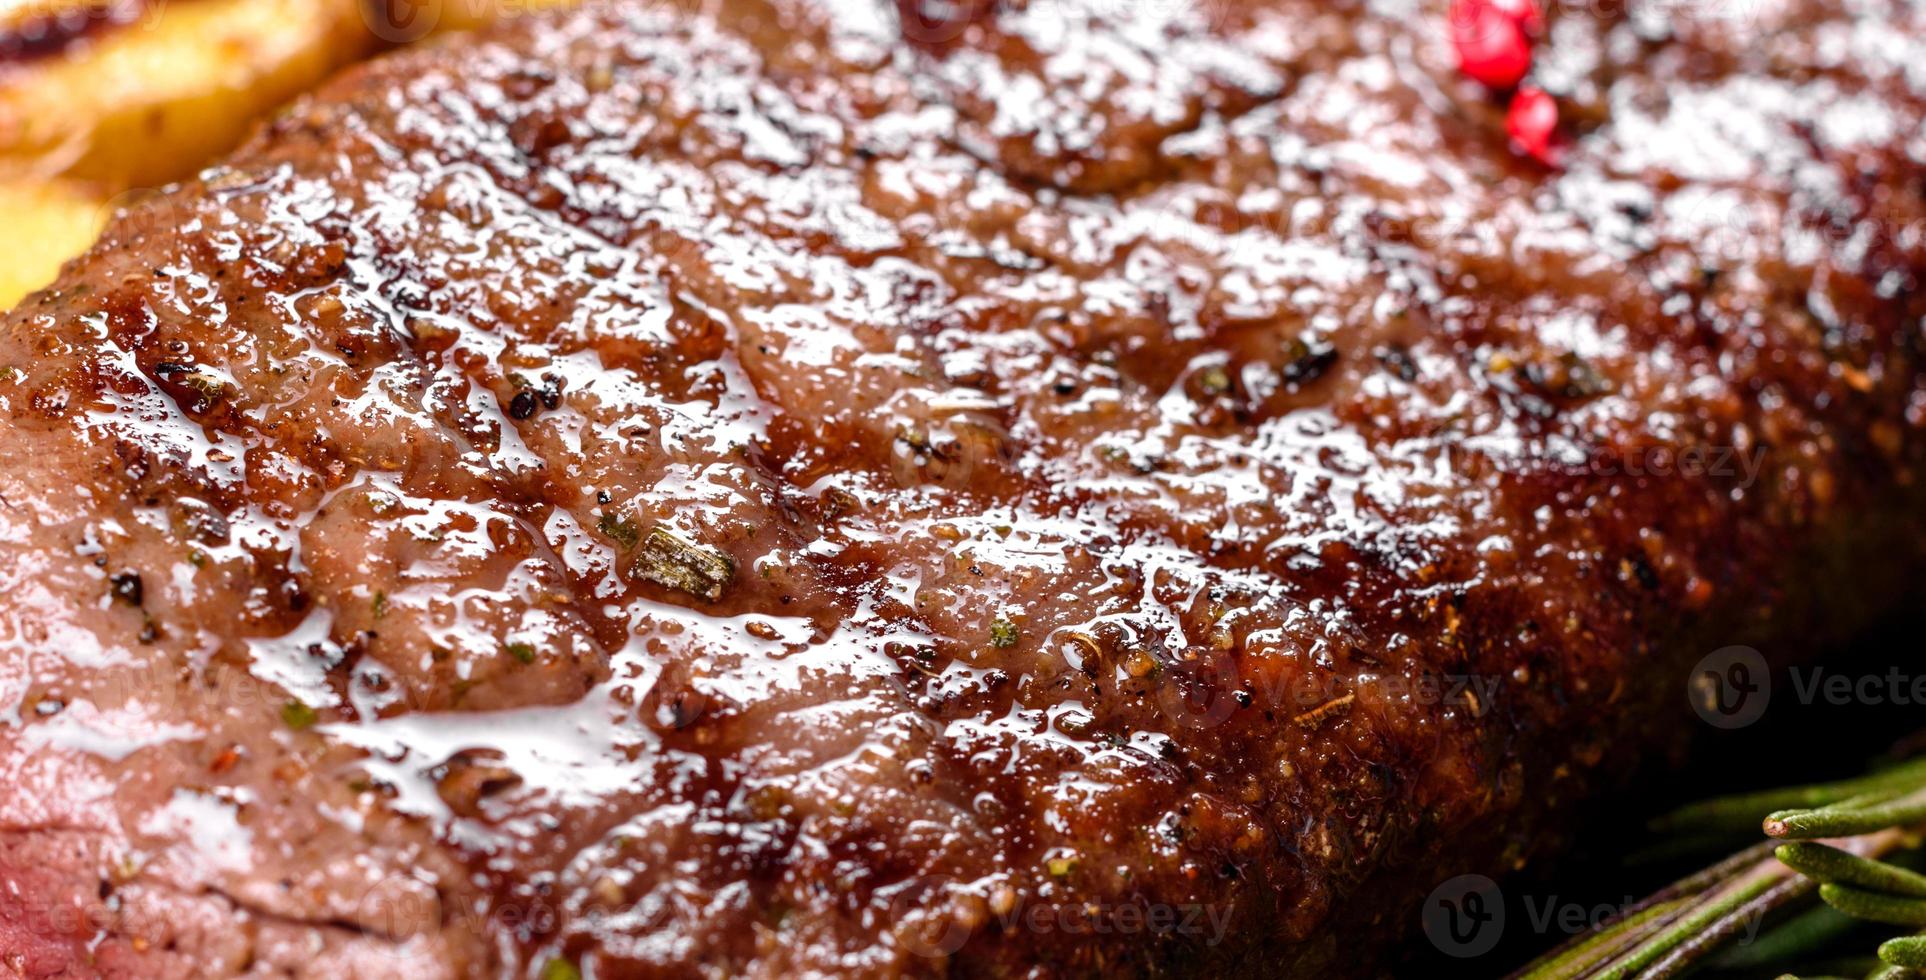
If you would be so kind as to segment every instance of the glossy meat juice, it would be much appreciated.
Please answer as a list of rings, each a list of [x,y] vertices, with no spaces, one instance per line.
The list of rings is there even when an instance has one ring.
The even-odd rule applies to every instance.
[[[1120,4],[1074,0],[972,6],[956,21],[866,0],[725,0],[695,8],[609,1],[407,51],[352,71],[281,115],[230,162],[119,217],[99,245],[3,320],[0,382],[0,948],[24,975],[303,976],[1085,975],[1254,969],[1313,977],[1370,974],[1417,927],[1416,900],[1452,874],[1507,871],[1549,854],[1580,804],[1685,744],[1689,665],[1731,643],[1789,660],[1902,600],[1919,549],[1926,251],[1926,8],[1899,0],[1791,0],[1551,12],[1538,57],[1573,143],[1555,170],[1508,148],[1502,102],[1457,73],[1441,3]]]

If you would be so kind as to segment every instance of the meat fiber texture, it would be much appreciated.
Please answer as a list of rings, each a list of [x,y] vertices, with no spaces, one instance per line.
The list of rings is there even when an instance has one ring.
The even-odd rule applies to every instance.
[[[694,9],[610,0],[404,51],[350,72],[281,114],[229,162],[118,217],[96,247],[2,321],[0,360],[0,962],[26,977],[920,975],[1369,974],[1390,964],[1434,884],[1545,860],[1583,803],[1675,755],[1701,723],[1684,697],[1690,665],[1735,643],[1785,663],[1902,600],[1920,557],[1926,237],[1926,7],[1894,0],[1666,4],[1621,18],[1554,8],[1537,56],[1571,146],[1554,170],[1507,146],[1502,99],[1457,74],[1442,5],[1288,0],[1240,5],[1052,0],[899,12],[867,0],[720,0]]]

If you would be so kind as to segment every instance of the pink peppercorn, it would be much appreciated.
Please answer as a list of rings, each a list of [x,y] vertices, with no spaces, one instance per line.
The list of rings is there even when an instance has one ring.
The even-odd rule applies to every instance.
[[[1528,0],[1453,0],[1449,14],[1451,38],[1458,57],[1460,70],[1469,77],[1491,88],[1508,89],[1517,85],[1525,76],[1531,67],[1531,46],[1527,23],[1538,24],[1537,7]]]
[[[1558,166],[1561,160],[1563,147],[1555,140],[1559,114],[1556,102],[1551,95],[1536,87],[1527,86],[1519,89],[1512,97],[1507,114],[1506,126],[1514,149],[1550,166]]]
[[[1490,0],[1493,6],[1515,21],[1527,34],[1535,37],[1542,33],[1544,25],[1543,17],[1536,0]]]

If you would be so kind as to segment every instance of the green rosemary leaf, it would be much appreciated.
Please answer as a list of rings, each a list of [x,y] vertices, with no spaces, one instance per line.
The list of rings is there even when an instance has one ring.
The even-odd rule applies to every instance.
[[[1689,897],[1680,897],[1632,912],[1576,944],[1555,952],[1514,975],[1513,980],[1568,980],[1586,976],[1589,969],[1616,955],[1670,920],[1689,903]]]
[[[1901,763],[1880,771],[1849,780],[1784,788],[1717,798],[1685,806],[1653,820],[1650,825],[1654,831],[1667,834],[1683,831],[1750,832],[1757,827],[1760,814],[1786,810],[1818,808],[1876,791],[1900,792],[1926,784],[1926,757]]]
[[[1819,889],[1822,900],[1841,911],[1858,918],[1890,924],[1918,927],[1926,926],[1926,899],[1899,897],[1836,884],[1826,884]]]
[[[1761,921],[1775,910],[1810,893],[1818,883],[1793,874],[1768,888],[1762,893],[1725,912],[1703,928],[1695,931],[1638,975],[1640,980],[1668,980],[1686,973],[1702,960],[1723,946],[1753,923]]]
[[[1926,876],[1891,864],[1862,857],[1824,843],[1801,841],[1780,846],[1775,853],[1780,861],[1807,876],[1828,883],[1848,885],[1867,890],[1905,896],[1926,897]]]
[[[641,538],[640,530],[633,521],[606,511],[598,520],[598,530],[615,543],[625,552],[633,549]]]
[[[1885,802],[1866,804],[1856,800],[1817,809],[1783,810],[1769,814],[1763,825],[1766,835],[1782,839],[1803,839],[1852,836],[1926,821],[1926,788],[1919,788]]]
[[[1908,969],[1926,969],[1926,936],[1912,936],[1892,939],[1882,944],[1878,950],[1880,958],[1891,966]]]
[[[1706,962],[1709,968],[1721,971],[1760,970],[1783,964],[1794,959],[1815,953],[1860,925],[1859,921],[1827,905],[1815,904],[1766,931],[1750,944],[1731,946]]]
[[[1790,870],[1774,862],[1762,862],[1694,900],[1692,906],[1671,923],[1618,957],[1590,977],[1594,980],[1623,980],[1638,973],[1662,959],[1668,952],[1727,919],[1727,917],[1793,874]]]
[[[1017,644],[1019,637],[1019,630],[1011,621],[1003,617],[998,617],[991,625],[990,632],[992,646],[999,648],[1008,648]]]
[[[1591,970],[1646,939],[1677,918],[1681,912],[1690,907],[1692,898],[1746,871],[1757,868],[1769,859],[1773,844],[1766,842],[1743,850],[1709,867],[1679,880],[1639,902],[1601,931],[1553,951],[1513,975],[1512,980],[1563,980],[1592,976]]]
[[[298,700],[291,700],[282,705],[281,718],[288,728],[298,731],[305,730],[313,726],[319,718],[315,709]]]
[[[1725,798],[1679,810],[1657,822],[1673,843],[1710,839],[1760,828],[1760,813],[1771,810],[1762,825],[1772,839],[1740,852],[1647,898],[1608,926],[1540,958],[1513,977],[1526,980],[1665,980],[1707,967],[1753,975],[1798,961],[1816,973],[1866,975],[1875,980],[1926,980],[1926,933],[1893,947],[1895,956],[1918,955],[1920,971],[1865,956],[1838,958],[1831,945],[1864,920],[1926,928],[1926,875],[1880,859],[1894,851],[1920,847],[1915,830],[1926,821],[1926,759],[1914,759],[1858,779]],[[1793,907],[1802,909],[1746,949],[1723,949],[1747,926]],[[1810,901],[1816,889],[1824,904]]]

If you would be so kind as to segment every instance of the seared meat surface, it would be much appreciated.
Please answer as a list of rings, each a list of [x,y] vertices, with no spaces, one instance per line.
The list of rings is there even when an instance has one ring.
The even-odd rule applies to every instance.
[[[231,162],[122,216],[58,284],[6,316],[0,355],[0,961],[25,976],[551,976],[1195,973],[1240,965],[1307,977],[1370,973],[1416,924],[1415,900],[1451,874],[1508,870],[1547,852],[1572,808],[1696,726],[1683,693],[1687,667],[1719,646],[1750,642],[1785,660],[1894,601],[1919,558],[1926,247],[1926,8],[1900,0],[1666,4],[1625,19],[1555,11],[1540,59],[1576,141],[1557,172],[1509,151],[1499,102],[1455,73],[1441,4],[1269,0],[1250,4],[982,3],[953,25],[868,0],[724,0],[687,11],[639,1],[529,19],[359,68],[281,116]]]

